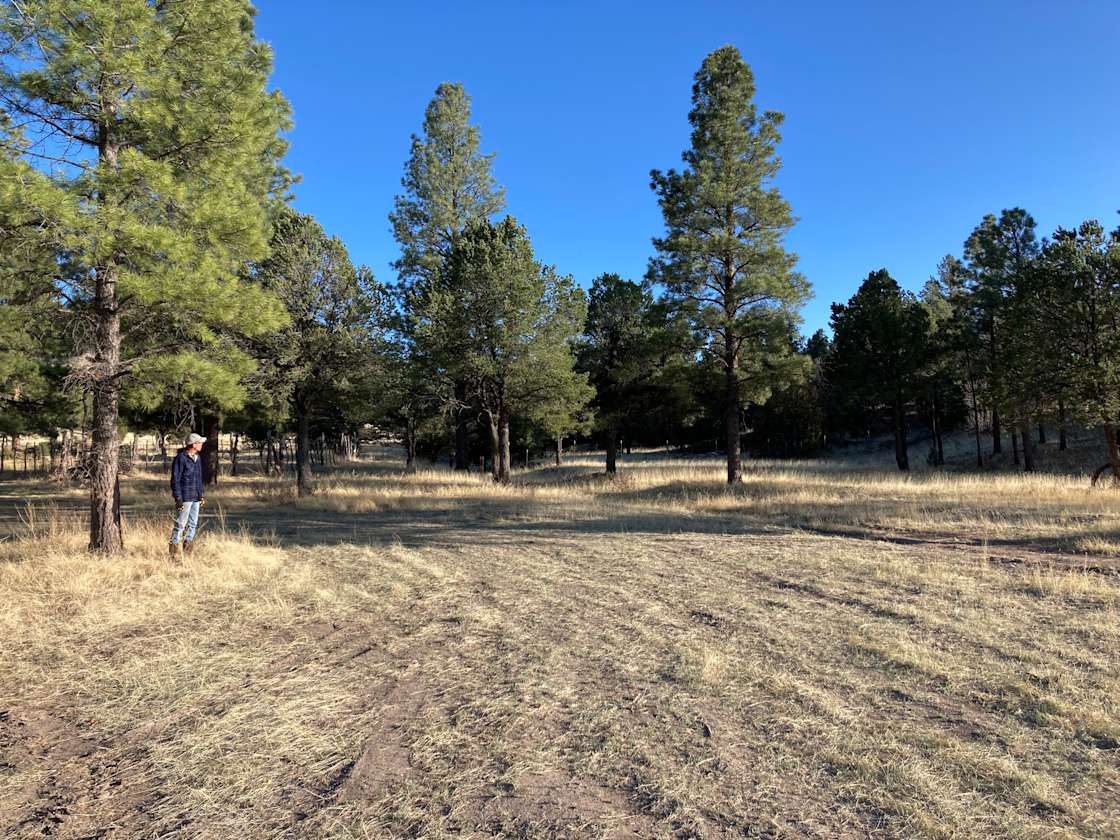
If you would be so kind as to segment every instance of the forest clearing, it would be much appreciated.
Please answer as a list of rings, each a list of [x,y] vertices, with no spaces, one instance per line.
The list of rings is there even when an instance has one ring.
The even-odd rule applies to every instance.
[[[612,482],[602,475],[600,456],[572,458],[562,467],[517,472],[510,486],[444,469],[401,474],[399,453],[383,450],[323,474],[318,494],[301,499],[271,477],[224,478],[214,490],[197,551],[180,565],[166,558],[166,473],[138,470],[123,485],[129,539],[112,563],[89,563],[78,495],[39,485],[2,484],[5,539],[0,545],[3,706],[0,721],[0,834],[14,837],[734,837],[1113,837],[1120,829],[1120,580],[1117,576],[1120,498],[1070,477],[920,473],[904,478],[840,461],[752,462],[739,487],[725,487],[720,460],[635,454]]]
[[[789,4],[399,3],[220,0],[0,0],[0,838],[72,840],[362,840],[400,838],[813,838],[1062,840],[1120,838],[1120,257],[1117,79],[1120,4],[1089,0],[1055,11],[1008,4]]]

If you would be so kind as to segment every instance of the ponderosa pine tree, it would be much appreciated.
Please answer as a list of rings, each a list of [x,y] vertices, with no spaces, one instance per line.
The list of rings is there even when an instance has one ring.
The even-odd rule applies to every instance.
[[[313,416],[347,404],[355,391],[365,391],[363,384],[373,368],[376,328],[382,293],[368,268],[355,269],[341,240],[327,236],[320,225],[311,217],[287,208],[279,214],[274,226],[269,256],[254,267],[253,277],[283,304],[289,324],[281,330],[256,338],[251,345],[276,394],[287,398],[296,429],[296,466],[298,495],[303,496],[313,493],[310,432]]]
[[[899,470],[909,471],[906,413],[925,365],[930,326],[928,313],[913,294],[903,291],[886,270],[882,269],[869,274],[853,297],[846,304],[832,303],[831,323],[834,336],[828,360],[829,380],[869,405],[889,407],[893,422],[896,462]]]
[[[966,402],[975,443],[976,467],[981,470],[984,466],[981,438],[981,401],[984,388],[983,372],[985,367],[982,356],[983,348],[970,290],[970,272],[960,260],[951,255],[947,255],[938,263],[937,274],[924,289],[924,301],[929,309],[942,312],[935,320],[935,332],[931,338],[932,350],[938,365],[956,381]]]
[[[651,293],[640,284],[622,279],[618,274],[605,273],[594,279],[589,294],[588,314],[579,354],[579,368],[587,372],[595,391],[595,425],[604,437],[607,475],[614,475],[617,470],[617,452],[619,433],[628,413],[638,401],[636,392],[643,382],[644,365],[648,324],[648,313],[653,303]]]
[[[576,373],[571,339],[580,332],[586,313],[586,297],[571,279],[536,261],[525,229],[508,216],[496,225],[482,219],[467,224],[433,283],[417,326],[417,335],[453,381],[467,383],[469,393],[489,419],[494,480],[507,484],[511,476],[510,447],[510,419],[515,415],[530,417],[544,405],[558,412],[557,400],[564,399],[574,417],[593,395],[585,374]]]
[[[1006,408],[1008,385],[1002,359],[1003,325],[1009,299],[1039,250],[1033,217],[1021,208],[1002,209],[998,219],[992,214],[986,215],[964,243],[964,257],[971,274],[971,300],[980,338],[984,346],[984,377],[987,401],[991,412],[992,453],[1002,453],[1001,408]]]
[[[245,330],[275,328],[282,316],[266,295],[237,279],[241,265],[266,253],[268,234],[266,206],[288,181],[277,161],[285,148],[277,133],[288,124],[288,107],[281,96],[266,89],[272,61],[269,49],[253,36],[253,8],[247,0],[114,0],[25,0],[9,4],[0,26],[0,107],[22,130],[6,125],[0,143],[36,166],[35,176],[4,185],[29,215],[38,215],[59,260],[57,276],[85,353],[72,375],[92,392],[92,453],[90,549],[110,553],[122,549],[118,473],[118,416],[121,381],[138,365],[188,344],[207,342],[212,324],[239,323]]]
[[[608,475],[616,474],[619,437],[654,424],[672,409],[687,406],[688,400],[679,392],[685,384],[682,373],[692,347],[691,337],[683,323],[671,319],[665,307],[655,302],[647,285],[625,280],[617,274],[605,273],[594,279],[589,294],[587,318],[578,352],[578,368],[588,374],[596,393],[593,402],[595,428],[602,437],[606,455],[605,469]]]
[[[653,241],[658,255],[651,262],[649,277],[665,285],[670,300],[691,313],[695,330],[706,338],[703,349],[719,367],[723,380],[724,416],[728,483],[742,480],[740,415],[744,399],[764,402],[774,384],[805,374],[804,359],[791,351],[788,338],[798,310],[809,294],[807,281],[793,269],[797,258],[784,248],[783,238],[794,222],[789,206],[771,183],[781,164],[777,152],[782,114],[768,111],[759,116],[753,101],[755,87],[752,72],[735,47],[725,46],[708,55],[695,78],[689,122],[692,126],[691,147],[683,153],[684,170],[652,171],[651,178],[665,221],[666,235]]]
[[[441,83],[426,110],[422,136],[414,135],[402,183],[405,192],[397,197],[390,221],[402,254],[393,267],[398,271],[400,304],[404,317],[402,340],[410,341],[413,310],[424,307],[424,298],[451,251],[456,238],[470,221],[488,220],[505,207],[504,190],[496,184],[491,171],[494,154],[481,154],[478,128],[470,123],[470,98],[460,83]],[[468,432],[465,382],[452,382],[448,388],[455,431],[455,469],[468,470],[467,450]],[[414,408],[431,400],[410,401]],[[416,363],[423,369],[428,366],[419,358]]]
[[[1117,443],[1117,423],[1120,418],[1120,228],[1108,234],[1098,221],[1086,221],[1075,230],[1059,229],[1043,249],[1034,267],[1028,293],[1033,301],[1035,353],[1052,367],[1063,396],[1063,403],[1074,417],[1102,428],[1114,481],[1120,483],[1120,450]]]

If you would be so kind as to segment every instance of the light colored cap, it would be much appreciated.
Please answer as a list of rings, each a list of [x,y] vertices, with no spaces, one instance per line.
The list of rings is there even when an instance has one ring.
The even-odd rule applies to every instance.
[[[206,443],[207,438],[199,435],[195,433],[191,433],[188,437],[186,441],[186,445],[188,447],[197,443]]]

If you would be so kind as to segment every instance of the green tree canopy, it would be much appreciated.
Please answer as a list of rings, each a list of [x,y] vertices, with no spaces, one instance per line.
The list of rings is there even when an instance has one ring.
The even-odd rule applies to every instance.
[[[399,381],[422,387],[397,406],[407,409],[403,414],[395,411],[383,416],[395,421],[408,446],[413,430],[431,423],[433,412],[446,410],[455,423],[455,469],[467,470],[468,429],[466,383],[429,378],[436,370],[415,345],[412,329],[434,280],[449,257],[456,238],[471,221],[488,220],[505,206],[504,190],[496,184],[490,169],[494,155],[480,153],[479,129],[470,123],[470,98],[460,83],[440,83],[425,113],[422,136],[413,135],[410,154],[401,183],[405,191],[396,197],[394,210],[389,218],[402,255],[394,264],[400,282],[396,291],[401,320],[398,338],[402,352],[397,354]],[[411,373],[400,368],[400,364],[414,367]],[[425,382],[434,386],[423,394]]]
[[[652,171],[651,178],[665,221],[666,235],[653,241],[658,255],[651,262],[650,277],[664,284],[672,302],[691,313],[694,329],[704,338],[704,350],[720,370],[724,383],[724,414],[729,484],[741,479],[740,418],[744,399],[764,403],[775,383],[787,381],[805,374],[804,359],[792,351],[788,338],[798,310],[809,294],[807,281],[793,269],[797,258],[784,248],[784,237],[795,221],[788,205],[771,183],[781,163],[777,151],[782,115],[771,110],[759,115],[754,104],[755,85],[751,70],[734,47],[724,46],[706,57],[694,81],[689,119],[692,128],[691,147],[683,153],[684,170]]]
[[[277,161],[285,148],[277,133],[288,124],[288,106],[279,94],[266,90],[272,54],[253,34],[253,7],[245,0],[116,0],[26,0],[12,4],[0,24],[0,109],[11,119],[0,123],[0,145],[36,167],[4,188],[15,195],[24,217],[37,219],[59,261],[58,287],[73,318],[81,357],[73,372],[92,393],[93,432],[90,548],[109,553],[121,549],[117,427],[121,381],[140,366],[214,339],[214,325],[238,324],[241,329],[263,331],[278,325],[283,317],[268,295],[239,279],[242,264],[267,252],[267,206],[288,181]]]
[[[856,398],[872,404],[888,406],[893,417],[896,460],[899,470],[908,470],[906,412],[908,403],[913,397],[925,364],[930,323],[929,314],[913,294],[903,291],[886,269],[870,273],[847,304],[832,303],[831,323],[834,335],[828,362],[828,378]]]
[[[331,416],[336,423],[347,426],[355,424],[354,411],[371,413],[370,378],[376,368],[377,331],[385,296],[368,269],[354,267],[341,240],[327,236],[315,219],[289,209],[281,213],[274,227],[269,257],[255,266],[254,278],[281,302],[288,317],[288,326],[258,338],[250,345],[266,371],[265,379],[276,398],[288,400],[296,427],[297,484],[300,496],[313,492],[309,437],[314,417]]]
[[[483,220],[469,223],[458,239],[427,299],[417,337],[454,381],[464,382],[489,420],[495,479],[506,483],[510,479],[509,422],[514,414],[530,418],[546,404],[556,414],[560,397],[575,411],[593,396],[585,375],[575,372],[571,339],[581,330],[586,312],[586,297],[571,279],[536,261],[525,229],[509,216],[496,224]]]

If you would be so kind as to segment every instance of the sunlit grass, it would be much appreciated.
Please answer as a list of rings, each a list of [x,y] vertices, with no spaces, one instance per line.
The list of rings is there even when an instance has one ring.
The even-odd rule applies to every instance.
[[[200,549],[181,565],[168,559],[166,477],[141,471],[126,480],[126,552],[121,558],[91,558],[74,490],[28,509],[0,547],[0,685],[5,688],[0,733],[0,834],[15,824],[89,837],[117,825],[127,836],[274,837],[525,836],[529,837],[728,836],[764,829],[774,836],[934,838],[1115,837],[1120,830],[1120,579],[1109,573],[1117,495],[1068,478],[919,473],[905,478],[846,462],[750,462],[742,487],[726,488],[718,458],[682,460],[643,452],[608,480],[597,457],[570,458],[562,467],[518,472],[509,487],[439,468],[405,474],[391,451],[319,475],[315,496],[296,499],[290,478],[224,477],[212,492]],[[428,531],[401,545],[389,531],[377,545],[347,543],[345,522],[428,522]],[[304,516],[312,523],[298,547],[238,523],[284,523]]]

